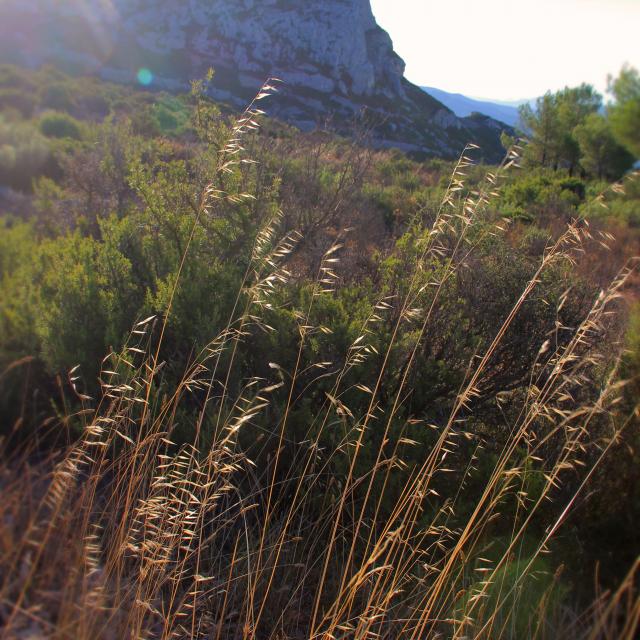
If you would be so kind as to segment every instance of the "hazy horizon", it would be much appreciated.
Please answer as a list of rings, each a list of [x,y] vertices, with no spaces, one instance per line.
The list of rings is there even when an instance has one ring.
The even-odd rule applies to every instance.
[[[601,92],[606,92],[608,74],[616,75],[625,63],[640,68],[640,2],[636,0],[539,0],[535,3],[525,0],[458,0],[455,4],[432,0],[371,0],[372,9],[379,25],[389,32],[397,52],[407,63],[406,77],[415,84],[428,86],[482,100],[518,101],[528,99],[569,86],[588,82]]]

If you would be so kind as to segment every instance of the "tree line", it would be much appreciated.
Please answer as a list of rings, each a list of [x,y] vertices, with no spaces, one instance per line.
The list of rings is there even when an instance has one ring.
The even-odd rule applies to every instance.
[[[555,93],[549,92],[537,99],[535,107],[527,104],[520,108],[521,123],[530,140],[525,157],[531,164],[556,169],[567,169],[570,175],[577,173],[602,180],[616,180],[626,172],[640,155],[640,77],[636,69],[625,65],[617,77],[609,79],[609,90],[614,100],[605,106],[602,96],[590,85],[584,83],[577,87],[567,87]]]

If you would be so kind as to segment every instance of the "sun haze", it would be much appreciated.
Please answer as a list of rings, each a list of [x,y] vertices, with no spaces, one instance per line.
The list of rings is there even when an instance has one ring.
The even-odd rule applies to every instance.
[[[379,24],[390,33],[396,50],[407,63],[406,75],[412,82],[472,96],[506,100],[534,97],[548,91],[589,82],[602,92],[606,89],[608,74],[616,75],[625,62],[640,68],[640,0],[472,0],[447,2],[440,0],[371,0],[373,11]]]

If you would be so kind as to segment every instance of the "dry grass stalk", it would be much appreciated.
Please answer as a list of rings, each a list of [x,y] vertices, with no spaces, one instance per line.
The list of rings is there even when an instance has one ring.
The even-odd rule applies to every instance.
[[[83,396],[84,434],[60,456],[32,465],[28,454],[2,468],[3,503],[0,507],[0,609],[4,637],[22,637],[33,629],[50,638],[210,638],[221,639],[348,638],[508,638],[517,612],[513,593],[530,574],[593,472],[630,422],[616,423],[599,439],[600,453],[585,471],[580,490],[570,497],[511,585],[505,582],[504,569],[518,550],[541,506],[552,497],[565,472],[581,466],[597,423],[608,415],[623,387],[612,373],[594,402],[573,402],[595,368],[607,361],[598,344],[617,299],[636,266],[627,264],[567,340],[550,338],[541,348],[518,412],[486,483],[462,526],[452,525],[484,444],[470,426],[474,401],[482,395],[487,368],[514,321],[548,269],[559,262],[576,260],[589,229],[577,220],[545,252],[538,267],[484,352],[471,361],[468,374],[433,445],[419,464],[408,467],[402,451],[417,444],[408,437],[392,438],[407,396],[410,374],[447,284],[486,234],[501,233],[501,224],[486,225],[489,206],[520,153],[516,146],[477,190],[466,194],[465,171],[471,164],[471,145],[461,154],[431,229],[423,234],[416,265],[401,299],[379,298],[341,363],[317,362],[310,368],[318,375],[300,392],[304,348],[311,337],[329,330],[313,321],[314,304],[339,286],[335,267],[343,241],[338,240],[323,254],[306,308],[297,313],[298,338],[296,365],[288,375],[272,362],[280,382],[248,378],[234,397],[231,382],[240,344],[256,329],[272,331],[264,318],[273,292],[289,280],[286,261],[301,237],[294,232],[278,240],[279,214],[264,221],[227,325],[194,359],[178,386],[162,398],[155,397],[162,343],[185,260],[198,225],[227,194],[213,181],[203,191],[164,317],[139,321],[123,351],[106,357],[101,371],[102,395],[95,403]],[[604,595],[589,614],[589,623],[569,622],[576,638],[633,638],[640,618],[635,565],[616,593]],[[274,454],[263,477],[256,477],[253,465],[237,442],[242,430],[272,405],[272,394],[282,389],[286,399],[273,424]],[[331,390],[291,460],[282,458],[292,411],[319,377],[332,379]],[[213,174],[221,176],[242,160],[243,138],[256,129],[260,111],[253,102],[234,126]],[[507,548],[497,561],[480,556],[489,526],[510,498],[517,504]],[[452,472],[446,466],[464,441],[473,442],[459,481],[430,516],[427,510],[437,479]],[[178,447],[171,441],[182,400],[196,391],[204,396],[191,444]],[[328,470],[337,459],[347,464],[336,499],[317,504],[316,495]],[[551,588],[542,600],[531,638],[548,638],[545,619],[554,615]],[[373,388],[351,382],[358,368],[374,356],[380,363]],[[379,354],[370,339],[376,324],[392,318],[392,331],[384,352]],[[400,376],[390,384],[390,361],[409,329],[414,337],[405,347]],[[397,473],[408,477],[388,515],[382,508]],[[367,436],[375,427],[382,436],[371,462],[362,461]],[[534,498],[526,491],[532,466],[544,473],[542,488]],[[369,399],[363,413],[349,407],[345,400],[355,387]],[[331,451],[320,452],[324,436],[336,424],[344,434]],[[382,411],[381,390],[388,384],[395,390],[386,411]],[[266,97],[274,88],[268,83],[256,99]],[[444,267],[435,274],[434,261]]]

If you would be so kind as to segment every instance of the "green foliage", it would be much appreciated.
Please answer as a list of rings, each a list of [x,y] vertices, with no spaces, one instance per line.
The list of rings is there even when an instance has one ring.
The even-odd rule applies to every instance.
[[[171,97],[167,97],[158,101],[153,107],[153,118],[160,133],[166,135],[181,135],[186,131],[191,119],[191,114],[186,104],[179,98]]]
[[[558,581],[547,561],[539,557],[535,558],[524,557],[504,562],[500,568],[491,574],[491,583],[488,587],[482,580],[471,586],[457,613],[459,618],[469,617],[472,622],[467,626],[471,629],[480,630],[486,623],[493,631],[492,636],[514,640],[522,640],[543,636],[553,630],[554,617],[561,615],[560,609],[567,594],[567,588]],[[478,561],[478,565],[487,564]]]
[[[608,116],[610,120],[612,130],[618,141],[622,144],[632,153],[635,158],[640,158],[640,76],[637,70],[631,67],[624,66],[617,78],[610,81],[610,90],[615,98],[615,103],[608,107]]]
[[[598,111],[602,102],[601,96],[589,85],[584,84],[575,88],[566,88],[554,94],[549,92],[537,100],[535,110],[528,104],[520,107],[520,116],[524,126],[531,134],[531,141],[526,150],[526,156],[529,161],[544,167],[565,168],[571,173],[577,168],[580,158],[580,151],[578,143],[573,134],[575,127],[581,124],[589,115]]]
[[[604,117],[597,113],[590,113],[583,122],[575,127],[573,135],[579,146],[581,156],[580,164],[587,173],[599,179],[617,180],[633,165],[633,158],[615,139],[611,123]]]
[[[0,110],[6,114],[10,114],[13,111],[25,118],[30,118],[33,114],[37,104],[37,100],[33,93],[25,91],[21,89],[5,88],[0,88]]]
[[[636,303],[632,308],[630,313],[630,317],[626,333],[626,352],[623,364],[623,374],[624,378],[631,381],[631,385],[630,396],[637,396],[640,386],[640,304]]]
[[[374,481],[365,514],[382,522],[392,514],[404,489],[437,444],[462,388],[531,280],[563,223],[581,213],[596,216],[592,198],[624,171],[626,159],[616,142],[612,123],[596,113],[600,98],[588,85],[542,97],[536,113],[524,110],[534,135],[524,168],[499,183],[487,206],[473,207],[494,167],[466,166],[445,207],[440,206],[451,180],[452,164],[437,160],[417,164],[398,152],[372,151],[325,134],[304,135],[271,122],[262,135],[242,132],[242,145],[252,153],[244,158],[221,107],[205,96],[212,74],[186,97],[147,93],[56,73],[26,72],[0,66],[0,181],[27,192],[24,223],[3,216],[0,225],[0,371],[18,359],[33,356],[41,395],[57,409],[58,398],[48,390],[57,376],[80,364],[84,388],[97,393],[99,365],[107,352],[118,371],[118,355],[125,356],[136,320],[156,315],[145,339],[158,350],[158,372],[148,393],[154,406],[176,391],[173,442],[191,442],[197,425],[202,427],[201,442],[212,442],[223,413],[236,411],[248,380],[253,384],[283,383],[270,391],[268,412],[253,416],[242,429],[237,446],[254,461],[256,478],[267,477],[277,451],[288,462],[312,450],[313,488],[305,518],[324,517],[328,503],[338,500],[352,460],[354,434],[362,433],[360,455],[353,472],[364,481],[351,488],[349,509],[366,503],[367,479],[379,455],[394,473]],[[471,395],[452,426],[466,425],[448,456],[446,477],[433,479],[434,490],[415,520],[426,527],[437,510],[450,508],[441,496],[456,482],[472,496],[446,514],[451,532],[470,516],[512,434],[507,427],[509,414],[535,402],[531,378],[550,364],[540,346],[550,340],[560,349],[581,321],[599,283],[566,260],[556,260],[537,276],[535,289],[509,323],[484,368],[481,387]],[[545,599],[553,610],[562,590],[550,577],[551,567],[526,550],[506,559],[486,593],[484,611],[501,610],[495,624],[516,639],[531,634],[530,622]],[[303,229],[305,235],[286,257],[284,275],[264,286],[270,292],[255,303],[256,241],[271,220],[279,220],[267,245],[286,231]],[[500,512],[487,534],[501,533],[516,521],[521,503],[542,497],[546,484],[541,468],[522,446],[509,455],[520,465],[521,492],[499,500]],[[638,185],[629,183],[623,195],[617,187],[606,198],[609,214],[627,229],[640,223]],[[324,253],[340,237],[347,264],[327,262],[336,273],[318,280]],[[0,401],[0,410],[13,425],[25,391],[16,385]],[[336,376],[356,345],[362,346],[363,360],[345,370],[339,399],[333,395]],[[464,577],[466,594],[455,614],[464,615],[483,585],[475,577]],[[623,366],[630,377],[638,372],[635,319],[628,332],[630,351]],[[204,354],[216,363],[200,377],[183,384],[183,374]],[[218,355],[211,340],[223,334],[233,347]],[[11,101],[33,83],[33,105]],[[198,423],[202,408],[219,402],[219,413]],[[531,424],[526,436],[536,446],[539,424]],[[447,216],[436,232],[428,230],[438,214]],[[59,110],[25,121],[46,107]],[[262,267],[269,272],[277,261],[271,255]],[[371,410],[373,417],[365,430],[358,427]],[[370,407],[371,389],[377,389],[376,403]],[[505,233],[503,217],[515,222]],[[612,481],[606,491],[620,491]]]
[[[570,177],[565,173],[549,170],[537,169],[518,174],[503,189],[500,199],[501,213],[507,217],[528,222],[533,222],[550,211],[560,215],[567,211],[571,211],[584,200],[586,186],[584,182],[578,179]]]
[[[0,299],[0,370],[13,361],[27,354],[33,354],[37,349],[36,325],[37,311],[37,296],[38,286],[34,278],[33,261],[38,249],[38,243],[31,226],[23,223],[13,223],[7,220],[0,220],[0,288],[2,292]]]
[[[73,87],[71,82],[67,82],[64,77],[56,73],[57,79],[59,78],[58,82],[51,82],[44,86],[41,91],[40,102],[42,107],[58,111],[72,111],[76,106]]]
[[[504,132],[502,132],[500,138],[501,143],[506,153],[516,142],[516,138],[507,134]]]
[[[617,224],[621,224],[635,229],[640,228],[640,181],[638,173],[629,175],[615,190],[607,182],[593,183],[590,187],[590,196],[580,208],[580,213],[590,219],[608,220]]]
[[[50,156],[50,147],[48,142],[30,122],[8,122],[0,114],[0,183],[21,190],[29,190],[33,179],[42,173]]]
[[[565,167],[571,175],[579,166],[586,173],[598,179],[616,180],[633,164],[633,158],[628,152],[637,157],[640,153],[640,146],[636,139],[640,123],[640,81],[636,70],[624,67],[616,81],[611,81],[610,89],[616,99],[615,103],[607,107],[606,116],[600,115],[602,99],[589,84],[565,89],[554,94],[549,92],[537,100],[535,109],[526,104],[520,108],[521,119],[531,138],[526,150],[526,157],[530,164],[556,169]]]
[[[131,281],[131,265],[110,242],[96,243],[92,238],[82,238],[78,233],[44,243],[35,268],[35,277],[41,287],[39,305],[41,310],[37,326],[37,333],[41,341],[43,358],[53,370],[67,370],[80,364],[90,386],[96,377],[102,358],[111,345],[122,345],[129,329],[134,291]]]
[[[224,136],[225,126],[222,120],[220,108],[206,96],[206,92],[214,78],[214,73],[213,69],[209,69],[207,76],[202,80],[192,82],[191,97],[194,104],[193,121],[194,128],[199,138],[200,139],[218,148],[223,144]]]
[[[400,228],[410,220],[413,214],[417,211],[420,200],[419,194],[407,190],[401,186],[393,185],[389,186],[373,185],[369,184],[364,187],[363,192],[364,196],[368,198],[372,206],[377,208],[381,211],[385,223],[388,229]]]
[[[65,113],[48,112],[42,115],[40,119],[39,127],[42,134],[50,138],[68,138],[76,140],[80,140],[82,136],[81,124],[74,118]]]
[[[6,114],[12,111],[18,112],[22,117],[27,118],[32,116],[38,103],[37,97],[36,84],[31,77],[30,73],[11,65],[0,65],[0,111]]]

